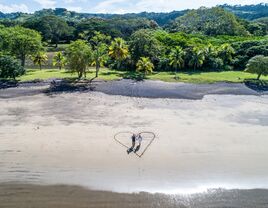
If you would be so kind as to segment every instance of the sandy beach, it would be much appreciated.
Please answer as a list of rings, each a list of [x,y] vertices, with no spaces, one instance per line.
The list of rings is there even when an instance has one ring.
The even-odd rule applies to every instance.
[[[39,93],[29,96],[13,96],[0,99],[0,169],[0,204],[4,204],[1,199],[6,201],[19,200],[20,194],[6,194],[11,187],[27,189],[28,193],[49,192],[51,186],[61,184],[79,190],[87,195],[94,192],[76,186],[92,190],[108,191],[116,197],[121,197],[120,193],[129,193],[130,200],[133,192],[142,192],[170,194],[188,194],[205,193],[209,189],[234,189],[229,196],[238,196],[238,205],[233,207],[252,207],[261,202],[260,207],[266,207],[267,203],[268,173],[267,153],[268,137],[268,95],[206,95],[200,100],[160,98],[153,99],[110,95],[99,92],[80,92],[49,94]],[[113,139],[115,134],[126,131],[135,132],[154,132],[156,137],[149,147],[145,148],[150,141],[150,136],[144,140],[141,151],[146,150],[141,158],[133,153],[127,155],[126,148]],[[122,133],[119,137],[120,141],[130,147],[130,134]],[[251,189],[251,198],[241,193],[234,195],[236,189]],[[165,207],[179,207],[171,203],[167,195],[161,195],[164,202],[170,202]],[[57,207],[90,207],[88,204],[84,206],[72,206],[71,202]],[[2,95],[7,95],[8,90],[13,90],[17,88],[1,90]],[[120,207],[111,204],[93,207]],[[196,207],[203,207],[199,199],[195,203]],[[149,203],[139,207],[156,207]],[[144,195],[138,194],[136,200],[141,200]],[[157,195],[146,194],[150,200]],[[188,203],[181,207],[195,207]],[[64,193],[65,188],[60,187],[60,193]],[[11,203],[4,207],[16,207]],[[254,189],[263,189],[257,193]],[[211,207],[223,207],[218,204]],[[217,196],[224,196],[221,191]],[[32,184],[37,186],[25,185],[18,184]],[[208,202],[211,195],[204,201]],[[56,201],[61,201],[60,195]]]

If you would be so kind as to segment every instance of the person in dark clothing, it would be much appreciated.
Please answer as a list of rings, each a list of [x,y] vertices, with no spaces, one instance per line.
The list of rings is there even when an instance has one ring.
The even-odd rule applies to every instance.
[[[131,149],[130,147],[127,151],[128,154],[132,152],[134,150],[136,141],[136,136],[134,133],[131,138],[132,144]]]

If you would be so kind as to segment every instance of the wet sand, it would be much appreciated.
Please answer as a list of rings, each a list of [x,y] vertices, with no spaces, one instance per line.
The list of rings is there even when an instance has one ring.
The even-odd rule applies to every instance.
[[[239,208],[266,208],[268,204],[268,190],[211,190],[205,193],[188,195],[172,195],[141,193],[129,194],[108,192],[106,191],[94,191],[76,186],[57,185],[51,186],[44,186],[21,184],[0,184],[0,208],[27,208],[31,207],[46,208],[98,208],[108,207],[119,208],[158,208],[156,207],[163,208],[205,208],[209,207],[220,208]]]
[[[202,207],[201,199],[208,203],[210,199],[219,197],[219,203],[228,204],[229,199],[225,199],[225,193],[233,199],[234,207],[267,207],[267,201],[268,175],[267,151],[268,139],[268,99],[266,95],[261,96],[241,95],[208,95],[199,100],[171,99],[153,99],[108,95],[98,92],[87,91],[83,93],[77,92],[70,93],[48,94],[41,93],[30,96],[14,96],[0,99],[0,183],[17,182],[13,184],[27,193],[39,194],[35,189],[53,194],[54,186],[25,186],[21,188],[18,184],[53,185],[57,184],[74,185],[85,187],[91,190],[99,190],[112,191],[122,193],[143,192],[174,194],[202,193],[196,200],[196,207]],[[156,133],[156,138],[141,158],[126,152],[126,148],[114,140],[114,134],[124,131],[134,132],[149,131]],[[252,189],[248,191],[235,191],[217,192],[213,197],[202,192],[211,188],[216,189],[220,188],[231,189]],[[2,185],[0,195],[10,197],[9,199],[1,197],[5,202],[17,200],[18,194],[5,194],[6,190],[14,185]],[[121,141],[130,146],[129,140],[121,135]],[[120,201],[118,206],[99,204],[99,207],[120,207]],[[108,195],[121,197],[122,195],[106,192]],[[12,88],[0,91],[7,95]],[[83,190],[87,194],[103,193]],[[131,201],[133,195],[124,195]],[[151,207],[149,202],[142,207]],[[60,204],[60,196],[55,201]],[[213,207],[225,207],[220,204]],[[166,198],[161,194],[161,200]],[[240,204],[235,205],[237,199]],[[137,200],[144,201],[138,197]]]

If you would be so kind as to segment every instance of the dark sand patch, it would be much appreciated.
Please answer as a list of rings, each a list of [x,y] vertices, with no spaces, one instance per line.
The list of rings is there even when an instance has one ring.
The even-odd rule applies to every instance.
[[[162,98],[185,99],[202,99],[206,95],[216,94],[241,95],[257,95],[268,94],[268,91],[259,92],[247,87],[244,83],[223,83],[225,82],[210,84],[201,84],[179,83],[170,83],[159,81],[142,81],[138,82],[131,80],[121,80],[119,81],[113,81],[93,84],[92,90],[96,91],[101,92],[111,95],[120,95],[134,97],[157,98]]]
[[[257,90],[249,87],[242,83],[225,83],[225,82],[210,84],[173,83],[158,81],[152,81],[148,80],[144,81],[137,81],[124,79],[117,81],[107,81],[95,80],[91,82],[87,81],[77,82],[71,82],[67,80],[47,80],[43,82],[21,83],[13,87],[5,89],[0,89],[0,98],[12,98],[24,96],[29,96],[44,93],[50,96],[57,93],[88,92],[93,91],[102,92],[109,95],[118,95],[134,97],[155,98],[191,99],[201,99],[206,95],[216,94],[231,95],[263,95],[268,94],[268,90]]]

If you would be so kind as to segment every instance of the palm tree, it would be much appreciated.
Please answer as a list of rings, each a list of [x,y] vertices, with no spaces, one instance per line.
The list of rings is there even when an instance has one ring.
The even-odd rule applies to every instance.
[[[145,77],[146,74],[149,74],[153,72],[154,66],[150,59],[147,57],[141,57],[139,61],[138,61],[136,65],[137,67],[137,72],[143,72]]]
[[[217,48],[210,43],[208,45],[204,47],[203,52],[204,50],[205,59],[203,65],[205,67],[209,69],[220,69],[222,67],[223,63],[222,59],[218,57],[218,52]]]
[[[104,66],[109,57],[108,54],[108,49],[107,42],[110,42],[110,36],[107,36],[98,32],[95,32],[95,36],[90,39],[89,42],[93,49],[93,51],[91,65],[96,67],[96,75],[95,77],[97,78],[99,73],[100,67]]]
[[[53,66],[57,66],[59,69],[60,70],[64,67],[66,63],[66,59],[63,55],[62,52],[57,52],[55,56],[53,58]]]
[[[235,54],[235,51],[233,47],[229,44],[225,44],[221,45],[218,49],[218,54],[219,56],[223,61],[225,65],[229,63],[229,61],[230,63],[232,59],[234,54]]]
[[[184,65],[184,59],[185,53],[181,47],[178,46],[173,49],[172,48],[170,55],[169,53],[169,57],[170,65],[175,68],[175,79],[177,79],[177,74],[178,68],[182,68]]]
[[[45,52],[39,51],[36,55],[32,57],[32,59],[34,64],[39,66],[40,70],[42,69],[42,64],[45,63],[47,63],[45,62],[49,59],[48,58]]]
[[[93,51],[92,56],[91,66],[95,66],[96,68],[96,73],[95,77],[97,78],[99,74],[99,71],[101,67],[104,67],[104,65],[107,61],[109,57],[108,58],[107,52],[107,48],[106,44],[102,44],[104,45],[101,45]]]
[[[218,55],[218,51],[216,49],[213,45],[209,43],[207,47],[204,48],[204,54],[206,59],[214,58]]]
[[[126,59],[128,57],[129,53],[128,47],[125,42],[122,38],[115,38],[113,42],[111,44],[109,48],[109,53],[110,57],[114,58],[118,62],[117,67],[117,69],[119,69],[122,61]]]
[[[201,67],[203,65],[205,58],[204,51],[201,49],[197,47],[194,47],[192,51],[192,56],[189,62],[189,65],[194,67],[194,71],[197,68]]]

